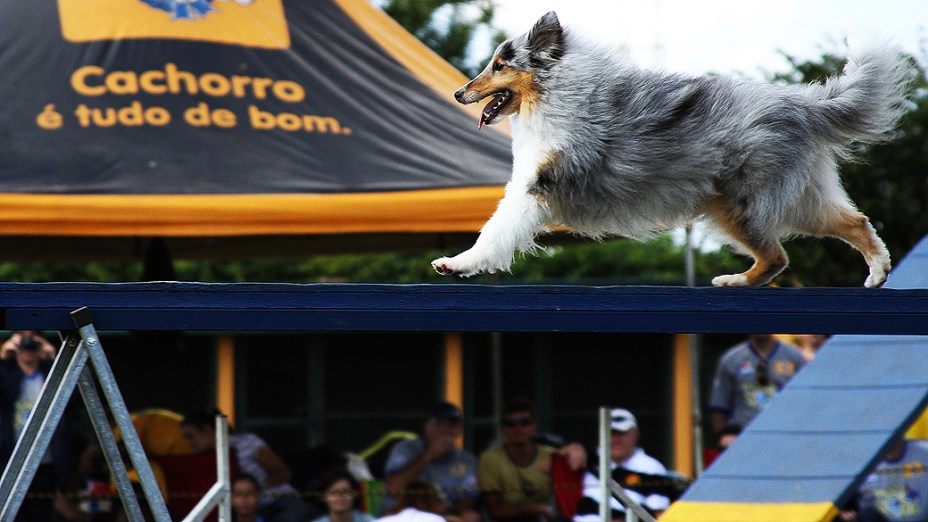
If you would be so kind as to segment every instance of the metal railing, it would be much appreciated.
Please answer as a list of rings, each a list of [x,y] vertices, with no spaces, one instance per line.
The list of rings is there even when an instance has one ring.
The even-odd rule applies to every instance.
[[[601,488],[601,493],[599,499],[599,513],[601,522],[611,522],[612,518],[611,498],[614,496],[625,509],[625,522],[656,522],[655,518],[642,506],[629,496],[622,486],[611,477],[611,408],[601,407],[599,411],[599,480]]]
[[[128,518],[132,522],[146,521],[137,498],[98,389],[102,392],[114,422],[119,429],[129,459],[137,475],[150,512],[156,522],[171,522],[171,517],[123,398],[102,348],[88,309],[82,308],[70,313],[76,330],[69,333],[65,338],[0,480],[0,522],[13,522],[25,498],[29,488],[75,388],[79,389]],[[183,521],[190,522],[202,520],[217,506],[220,522],[231,522],[228,434],[227,417],[217,415],[216,424],[218,481]]]

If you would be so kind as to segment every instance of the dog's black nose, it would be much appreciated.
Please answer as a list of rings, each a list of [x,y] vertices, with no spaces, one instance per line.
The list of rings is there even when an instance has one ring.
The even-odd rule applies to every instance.
[[[458,102],[463,103],[462,99],[464,95],[465,91],[465,87],[462,87],[455,92],[454,95],[455,98]]]

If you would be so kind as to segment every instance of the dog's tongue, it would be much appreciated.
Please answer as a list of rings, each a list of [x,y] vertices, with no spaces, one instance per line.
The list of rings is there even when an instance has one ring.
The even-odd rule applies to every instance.
[[[497,114],[496,107],[498,102],[505,95],[499,94],[501,95],[494,96],[492,100],[485,106],[480,117],[478,121],[478,130],[482,129],[483,126]]]
[[[484,125],[492,116],[492,112],[490,108],[492,105],[492,103],[486,107],[481,114],[478,120],[478,130],[481,130]]]

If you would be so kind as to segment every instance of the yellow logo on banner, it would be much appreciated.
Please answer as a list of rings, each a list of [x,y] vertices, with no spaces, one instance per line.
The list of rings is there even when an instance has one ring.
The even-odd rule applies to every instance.
[[[83,42],[105,40],[159,38],[204,41],[270,49],[287,49],[290,45],[290,37],[281,0],[58,0],[63,37],[72,42]]]

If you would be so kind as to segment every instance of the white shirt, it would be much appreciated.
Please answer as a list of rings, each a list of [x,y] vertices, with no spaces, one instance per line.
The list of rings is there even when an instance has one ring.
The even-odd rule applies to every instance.
[[[386,516],[379,519],[375,522],[447,522],[446,519],[435,513],[421,511],[411,507],[409,507],[393,515]]]
[[[649,474],[666,474],[666,469],[659,461],[648,455],[640,448],[636,448],[632,456],[621,466],[630,471]],[[659,511],[666,510],[670,504],[669,498],[661,495],[651,494],[646,497],[638,492],[626,488],[625,490],[629,497],[639,504],[653,511]],[[583,496],[598,500],[601,496],[601,488],[598,476],[588,472],[584,476]],[[574,522],[595,522],[599,520],[599,515],[578,515],[574,517]],[[624,507],[615,497],[610,494],[610,507],[616,511],[625,511]],[[617,468],[618,464],[610,461],[611,469]]]

